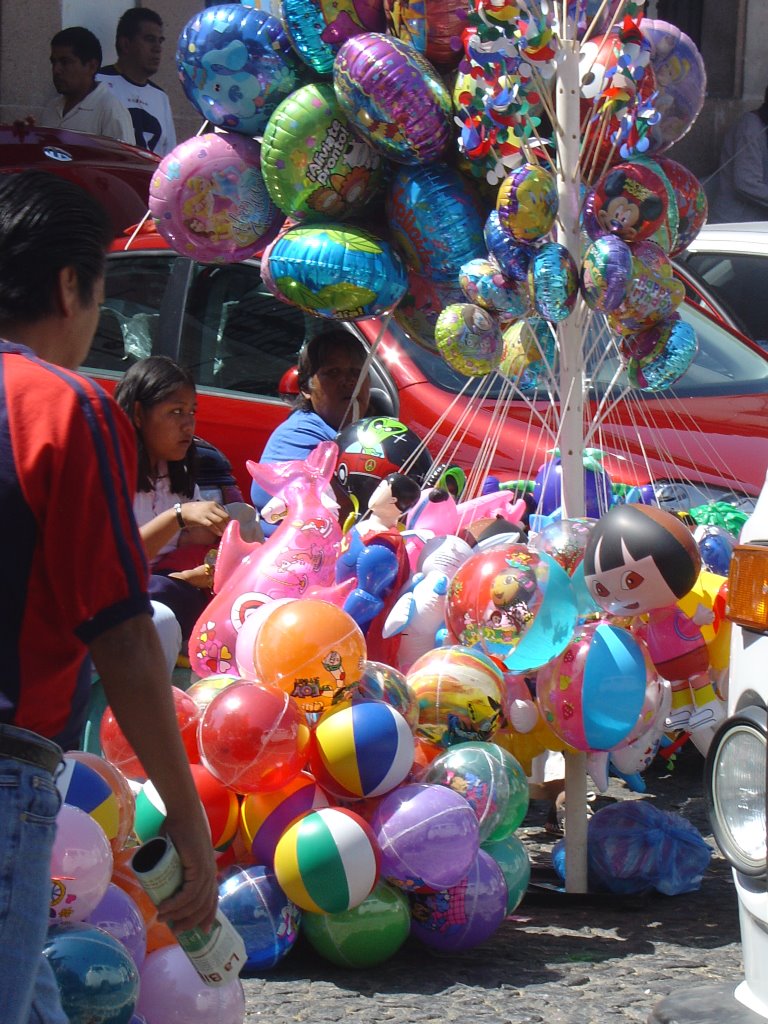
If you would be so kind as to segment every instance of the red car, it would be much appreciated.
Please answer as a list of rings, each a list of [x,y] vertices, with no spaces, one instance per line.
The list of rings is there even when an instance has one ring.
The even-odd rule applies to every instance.
[[[293,366],[301,343],[323,323],[275,300],[262,283],[257,260],[230,265],[204,265],[170,251],[148,224],[126,250],[127,238],[117,239],[109,258],[105,306],[86,368],[111,388],[133,359],[163,351],[191,368],[199,390],[199,433],[228,456],[241,489],[247,494],[250,484],[244,461],[258,458],[272,429],[288,415]],[[654,396],[629,389],[618,367],[617,347],[597,319],[586,340],[585,446],[603,451],[603,464],[614,483],[633,485],[653,480],[661,503],[689,507],[709,497],[737,501],[758,495],[768,463],[768,355],[737,332],[702,312],[718,308],[691,291],[681,314],[696,328],[699,354],[673,390]],[[372,367],[375,411],[400,418],[422,437],[436,461],[457,463],[468,471],[480,463],[502,479],[532,479],[558,442],[559,404],[544,375],[538,380],[524,377],[514,386],[499,376],[471,381],[454,372],[429,345],[410,337],[393,318],[386,326],[372,320],[351,328],[372,342],[381,334]],[[19,125],[0,128],[0,170],[42,167],[79,183],[103,201],[119,230],[144,219],[149,182],[158,158],[133,147],[92,135]]]
[[[305,336],[323,323],[275,299],[263,284],[256,259],[229,265],[205,265],[171,251],[153,230],[145,230],[131,242],[117,240],[109,257],[105,304],[94,344],[85,366],[106,383],[116,380],[132,360],[152,352],[167,353],[192,369],[199,389],[199,432],[228,455],[242,489],[250,487],[244,461],[258,458],[271,431],[289,412],[291,370]],[[694,306],[686,303],[681,314],[694,325],[699,341],[698,355],[674,389],[655,396],[630,389],[618,368],[618,352],[598,317],[586,340],[585,446],[603,451],[603,465],[614,483],[633,485],[654,481],[662,503],[688,508],[710,498],[737,501],[758,495],[768,463],[768,355]],[[516,390],[503,376],[470,380],[453,371],[432,348],[409,336],[393,318],[386,326],[375,320],[351,327],[372,343],[381,334],[372,365],[375,411],[401,419],[425,440],[434,459],[456,463],[468,472],[480,461],[501,479],[532,479],[558,442],[559,404],[544,381],[521,380]]]

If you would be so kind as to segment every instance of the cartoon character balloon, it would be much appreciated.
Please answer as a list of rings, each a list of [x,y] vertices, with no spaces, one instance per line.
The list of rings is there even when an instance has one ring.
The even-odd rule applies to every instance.
[[[429,62],[411,46],[392,37],[376,33],[365,33],[346,40],[337,54],[334,64],[334,88],[342,108],[361,134],[383,155],[397,163],[416,164],[437,160],[447,151],[453,132],[451,98],[439,75]]]
[[[692,40],[676,26],[661,20],[643,19],[640,24],[640,30],[651,46],[651,56],[650,60],[659,94],[654,102],[655,108],[661,116],[651,131],[650,153],[663,152],[685,135],[702,109],[706,93],[706,69],[701,55]]]
[[[500,223],[518,240],[529,242],[537,240],[547,234],[553,226],[558,207],[557,183],[554,175],[543,167],[532,164],[524,164],[506,177],[499,188],[496,205]]]
[[[180,34],[176,57],[179,76],[186,95],[206,120],[219,127],[249,136],[260,135],[275,107],[299,84],[299,63],[279,20],[263,11],[234,4],[224,4],[207,8],[191,18]]]
[[[584,565],[585,579],[593,598],[601,608],[613,615],[638,617],[637,632],[644,639],[658,672],[672,683],[672,709],[668,721],[669,728],[693,731],[704,730],[698,741],[706,746],[714,726],[723,716],[723,703],[715,694],[709,673],[709,656],[700,625],[712,620],[712,612],[702,606],[689,618],[676,603],[693,587],[699,574],[701,561],[695,539],[688,528],[677,516],[654,507],[629,504],[616,506],[603,516],[593,530],[585,552]]]
[[[276,235],[284,218],[269,197],[261,172],[259,142],[240,135],[227,133],[208,133],[182,142],[163,158],[150,181],[149,208],[158,230],[176,251],[204,262],[235,262],[248,258]]]
[[[299,88],[280,104],[269,119],[262,142],[262,171],[267,188],[275,204],[287,215],[297,220],[343,219],[361,210],[378,190],[381,183],[382,158],[366,143],[353,134],[348,120],[340,109],[331,85],[326,83],[314,83]]]
[[[376,0],[334,0],[333,4],[321,0],[280,0],[280,11],[281,21],[293,47],[305,63],[320,74],[332,74],[335,56],[342,44],[352,36],[365,32],[380,32],[384,30],[384,13],[381,3]]]

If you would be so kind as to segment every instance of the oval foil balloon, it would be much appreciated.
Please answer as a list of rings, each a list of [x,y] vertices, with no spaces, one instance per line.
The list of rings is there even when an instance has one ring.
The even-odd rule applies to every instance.
[[[207,120],[218,127],[252,136],[260,135],[276,106],[295,89],[299,81],[299,64],[279,20],[261,10],[245,8],[239,4],[225,4],[208,8],[196,15],[186,24],[180,36],[176,56],[178,73],[186,96]]]
[[[660,247],[651,240],[632,244],[633,259],[631,280],[624,299],[616,309],[607,315],[609,324],[619,335],[627,336],[646,329],[668,317],[683,300],[685,293],[684,285],[674,277],[671,263]]]
[[[675,257],[685,250],[696,237],[706,221],[708,212],[707,196],[699,179],[689,170],[681,164],[667,157],[659,157],[657,163],[669,182],[677,206],[678,220],[677,238],[668,255]]]
[[[697,336],[691,325],[681,319],[676,313],[669,318],[634,336],[630,342],[626,338],[621,351],[629,356],[626,361],[627,376],[632,386],[648,392],[659,392],[673,386],[688,369],[698,350]]]
[[[500,223],[518,240],[534,241],[546,235],[553,226],[558,208],[557,184],[553,174],[541,166],[527,163],[512,171],[504,180],[499,188],[496,205]]]
[[[700,53],[691,38],[674,25],[661,20],[643,19],[640,24],[640,31],[651,46],[650,64],[654,74],[658,95],[652,105],[661,116],[650,132],[651,143],[648,152],[653,153],[663,152],[687,133],[703,107],[707,82],[705,65]]]
[[[437,67],[443,70],[454,68],[462,57],[461,35],[467,23],[466,4],[456,0],[384,0],[387,29],[388,33],[411,45]]]
[[[422,164],[438,160],[447,149],[453,136],[452,109],[450,95],[434,67],[412,47],[392,37],[376,33],[364,33],[346,41],[339,50],[334,63],[334,86],[340,105],[355,127],[372,146],[389,159],[402,164]]]
[[[353,134],[348,120],[341,110],[331,84],[319,83],[300,87],[279,105],[268,122],[262,142],[262,172],[272,200],[285,214],[296,220],[343,219],[360,211],[381,186],[382,158],[366,143]]]
[[[260,147],[257,141],[232,133],[210,133],[181,142],[159,164],[150,183],[149,208],[158,230],[176,251],[204,262],[219,263],[237,262],[253,255],[276,235],[284,217],[270,200],[260,169]]]
[[[500,363],[503,347],[500,327],[494,318],[485,310],[471,303],[459,303],[446,307],[440,315],[435,328],[435,337],[437,348],[443,358],[453,369],[468,376],[481,376],[493,371]]]
[[[629,162],[616,165],[599,181],[587,201],[585,215],[585,227],[601,234],[608,233],[617,235],[626,242],[634,242],[648,238],[661,227],[667,214],[669,204],[665,181],[647,164]]]
[[[407,283],[405,267],[390,245],[361,229],[333,223],[293,227],[283,234],[265,251],[262,261],[262,275],[265,284],[276,297],[311,314],[331,319],[360,320],[378,316],[392,308],[404,295]]]
[[[331,4],[316,0],[280,0],[280,15],[282,23],[292,45],[303,61],[319,74],[331,74],[336,53],[345,41],[355,35],[366,32],[384,32],[385,18],[381,0],[336,0]]]
[[[462,266],[459,273],[459,282],[464,294],[469,301],[486,309],[501,313],[509,320],[514,320],[524,316],[530,311],[530,301],[527,290],[523,284],[507,278],[496,264],[487,259],[473,259]]]
[[[629,246],[616,235],[606,235],[595,240],[585,251],[582,265],[580,282],[582,294],[589,308],[602,312],[609,312],[617,308],[625,297],[632,274],[632,254]]]
[[[472,259],[485,255],[482,208],[470,182],[457,171],[442,164],[426,167],[398,169],[391,181],[387,196],[386,211],[392,238],[409,266],[433,280],[455,282],[462,266]]]
[[[535,317],[530,319],[519,321],[503,329],[503,352],[499,371],[509,378],[517,380],[518,385],[522,391],[535,387],[541,374],[552,375],[556,351],[555,335],[548,322]]]
[[[546,321],[557,322],[564,320],[573,309],[578,290],[578,272],[569,250],[564,246],[555,242],[548,242],[536,250],[529,269],[529,284],[536,310]]]
[[[528,271],[533,254],[532,246],[517,239],[502,225],[497,211],[493,210],[487,217],[484,228],[484,238],[489,254],[498,264],[505,275],[518,282],[527,282]]]

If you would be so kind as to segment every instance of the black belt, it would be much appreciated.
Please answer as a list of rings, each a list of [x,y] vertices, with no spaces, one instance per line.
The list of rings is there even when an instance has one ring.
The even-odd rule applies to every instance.
[[[0,724],[0,759],[8,758],[36,766],[54,774],[62,759],[62,749],[52,741],[40,736],[33,732],[13,726]]]

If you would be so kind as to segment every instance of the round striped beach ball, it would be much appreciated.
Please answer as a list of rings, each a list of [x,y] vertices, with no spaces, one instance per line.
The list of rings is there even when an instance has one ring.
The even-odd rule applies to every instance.
[[[310,767],[319,784],[335,797],[348,799],[376,797],[392,790],[406,778],[414,761],[414,739],[405,717],[389,704],[379,701],[362,701],[332,708],[322,714],[313,732],[310,744]]]
[[[282,834],[295,819],[317,808],[329,806],[328,798],[309,772],[302,772],[279,790],[261,793],[249,793],[244,797],[240,810],[239,831],[256,864],[272,868],[276,846]]]
[[[197,791],[209,822],[213,847],[218,850],[225,847],[233,838],[237,829],[239,805],[237,794],[221,782],[202,765],[192,764],[190,768]],[[143,843],[161,833],[166,817],[166,807],[152,781],[146,781],[137,794],[134,831],[139,841]]]
[[[55,780],[63,803],[77,807],[91,816],[102,828],[110,841],[117,836],[120,825],[120,811],[115,793],[106,780],[93,768],[69,756],[65,756],[63,767]]]
[[[374,836],[369,825],[358,815],[346,809],[328,807],[309,812],[289,826],[278,842],[274,858],[275,874],[282,889],[295,904],[305,910],[318,913],[338,913],[359,905],[371,892],[378,878],[379,858]]]

